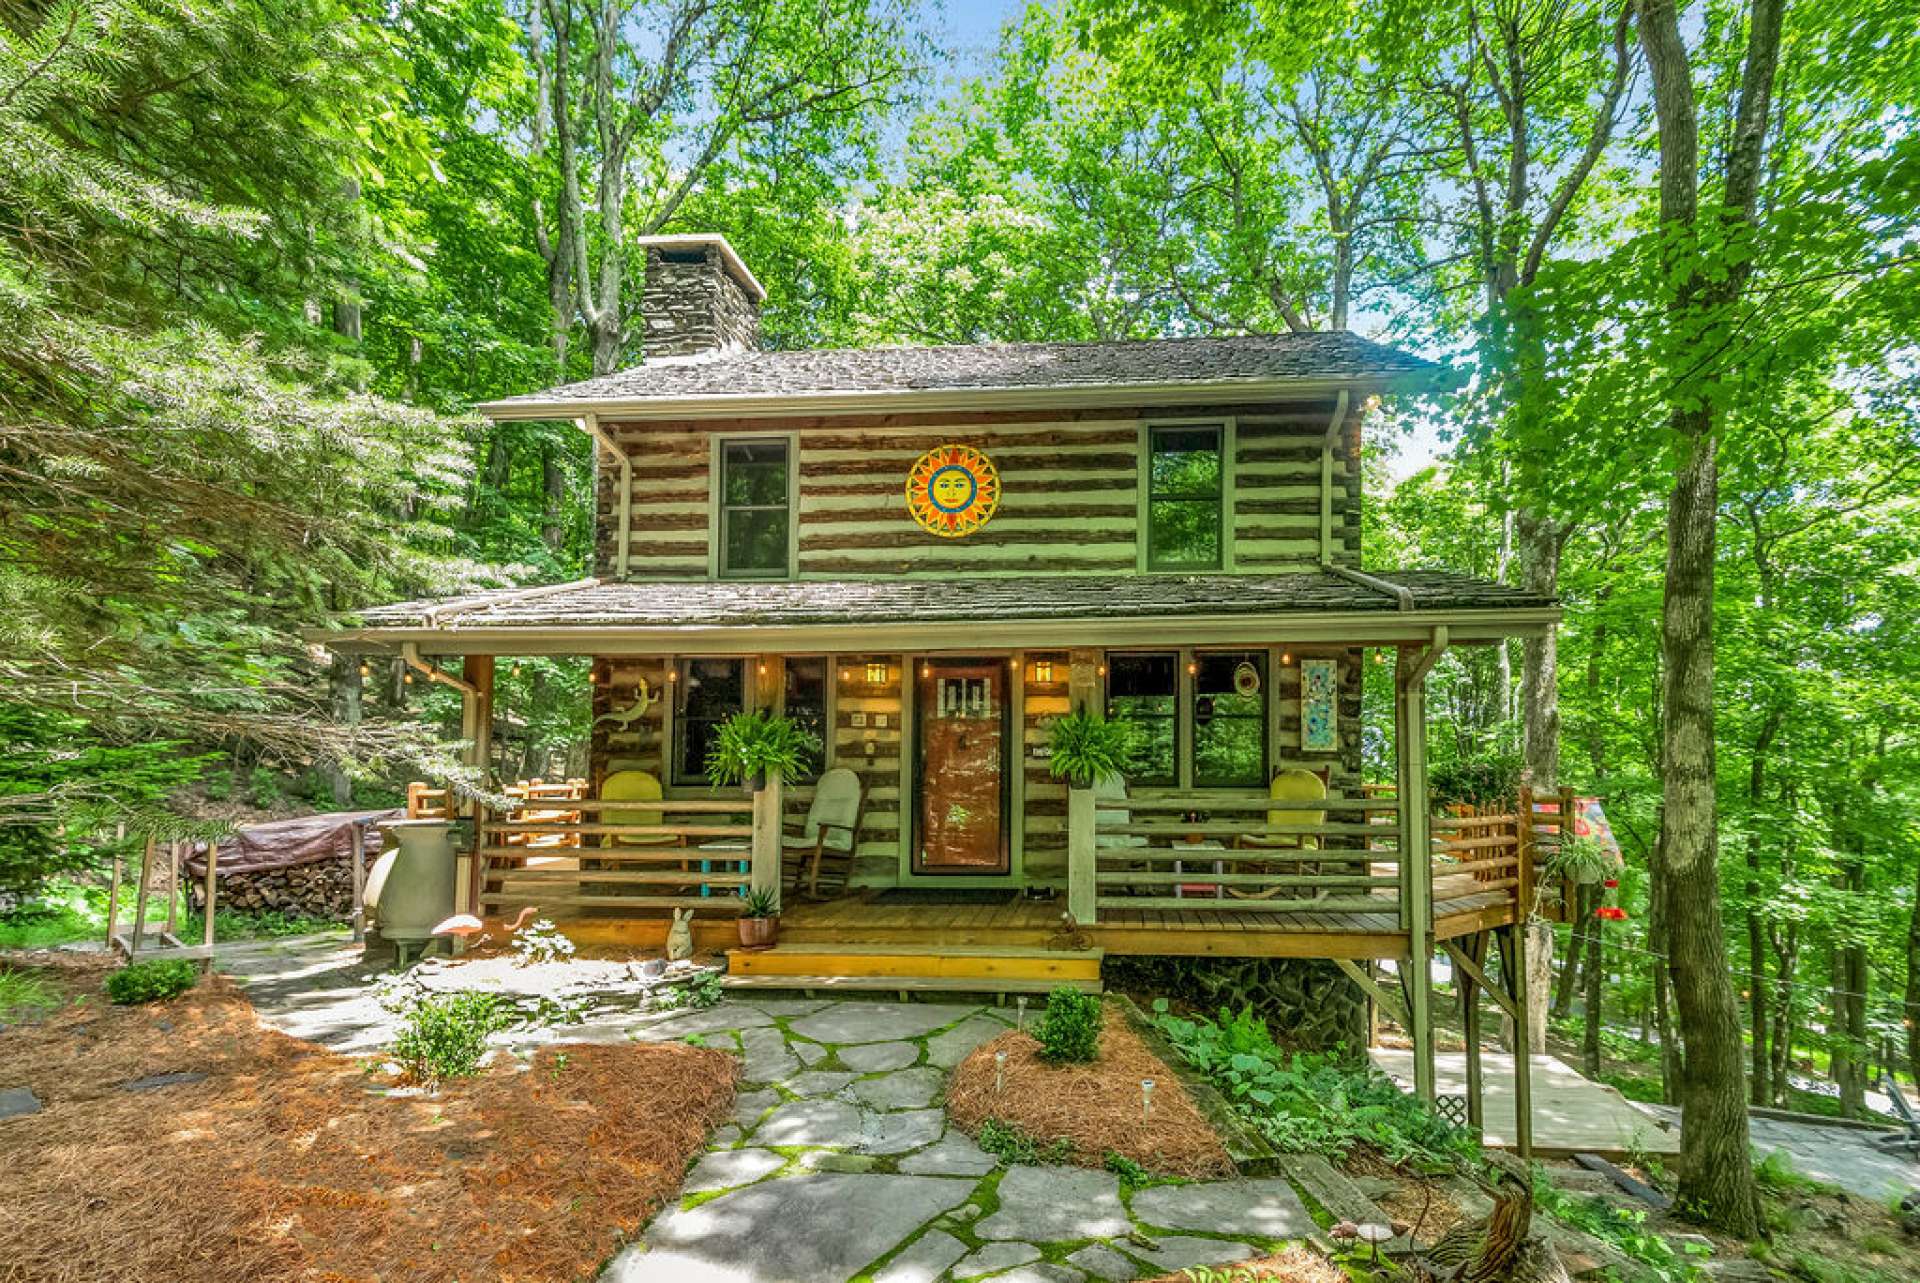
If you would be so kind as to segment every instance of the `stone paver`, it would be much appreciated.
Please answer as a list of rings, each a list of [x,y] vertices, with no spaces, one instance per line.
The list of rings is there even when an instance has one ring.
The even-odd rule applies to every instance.
[[[969,1018],[956,1026],[927,1040],[929,1063],[942,1068],[951,1068],[959,1064],[972,1050],[990,1039],[1008,1031],[1010,1026],[995,1018],[982,1013]]]
[[[782,1085],[798,1096],[826,1096],[835,1093],[854,1081],[855,1075],[847,1072],[823,1070],[810,1070],[787,1079]]]
[[[790,1078],[799,1068],[800,1061],[788,1048],[787,1042],[779,1029],[771,1027],[747,1029],[741,1034],[740,1043],[744,1055],[743,1080],[752,1083],[780,1082]]]
[[[944,1111],[936,1109],[876,1114],[865,1114],[861,1116],[859,1148],[869,1154],[900,1154],[927,1146],[939,1138],[945,1125]]]
[[[1272,1238],[1302,1237],[1314,1229],[1314,1223],[1290,1184],[1282,1179],[1157,1186],[1137,1192],[1132,1199],[1132,1214],[1143,1225]]]
[[[756,1143],[764,1145],[788,1146],[851,1147],[861,1134],[861,1113],[854,1105],[829,1098],[814,1098],[787,1103],[776,1109],[752,1134]]]
[[[41,1102],[28,1087],[0,1089],[0,1119],[29,1115],[39,1112],[42,1107]]]
[[[879,1110],[917,1109],[927,1107],[940,1099],[945,1089],[946,1072],[930,1066],[900,1070],[857,1082],[853,1086],[853,1093],[865,1106]]]
[[[765,1283],[787,1280],[847,1280],[936,1216],[965,1200],[971,1193],[970,1183],[942,1178],[889,1175],[825,1174],[773,1180],[718,1196],[689,1211],[674,1208],[656,1219],[646,1232],[648,1250],[631,1249],[619,1255],[602,1277],[602,1283],[691,1283],[718,1280]]]
[[[813,1066],[826,1059],[831,1050],[824,1045],[800,1039],[792,1039],[789,1043],[790,1050],[807,1066]]]
[[[1112,1283],[1128,1283],[1140,1274],[1132,1261],[1114,1248],[1104,1243],[1094,1243],[1068,1255],[1066,1261],[1091,1276]]]
[[[998,1165],[996,1159],[984,1151],[970,1138],[956,1128],[950,1128],[939,1141],[900,1160],[899,1170],[916,1174],[959,1175],[985,1175]]]
[[[1059,1264],[1050,1262],[1031,1264],[993,1277],[995,1283],[1081,1283],[1086,1278],[1081,1272]]]
[[[933,1283],[944,1276],[951,1265],[967,1252],[967,1244],[942,1230],[930,1229],[873,1276],[873,1283]]]
[[[774,1107],[781,1099],[777,1093],[769,1089],[754,1091],[744,1091],[736,1094],[732,1117],[735,1123],[743,1128],[752,1128],[766,1111]]]
[[[1157,1240],[1158,1246],[1152,1249],[1129,1245],[1130,1249],[1163,1271],[1170,1272],[1194,1266],[1217,1265],[1245,1259],[1253,1254],[1253,1249],[1244,1243],[1196,1236],[1168,1236]]]
[[[853,1044],[903,1040],[919,1037],[959,1021],[979,1009],[969,1006],[942,1004],[859,1002],[844,1002],[812,1014],[792,1020],[787,1027],[801,1036],[829,1044]]]
[[[773,1024],[773,1017],[761,1010],[741,1004],[723,1002],[713,1007],[680,1013],[635,1027],[632,1037],[641,1041],[672,1041],[696,1034],[708,1034],[767,1026]]]
[[[695,1192],[728,1189],[754,1182],[782,1168],[786,1164],[782,1156],[765,1149],[744,1148],[709,1152],[697,1162],[686,1179],[683,1189]]]
[[[839,1060],[848,1069],[863,1073],[897,1070],[915,1064],[919,1057],[919,1048],[911,1042],[884,1042],[848,1046],[839,1051]]]
[[[1014,1239],[1039,1242],[1112,1237],[1128,1233],[1132,1227],[1120,1202],[1116,1175],[1076,1167],[1012,1167],[998,1186],[1000,1208],[976,1227],[982,1239]]]
[[[1040,1249],[1028,1243],[1006,1241],[990,1243],[973,1252],[953,1267],[954,1277],[963,1279],[993,1273],[1040,1260],[1042,1254]]]

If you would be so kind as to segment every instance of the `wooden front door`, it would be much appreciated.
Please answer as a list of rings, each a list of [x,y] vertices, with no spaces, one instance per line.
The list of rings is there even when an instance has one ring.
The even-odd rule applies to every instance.
[[[916,749],[918,772],[912,871],[933,874],[1004,874],[1010,869],[1007,820],[1007,667],[992,660],[932,660],[922,662],[917,678]]]

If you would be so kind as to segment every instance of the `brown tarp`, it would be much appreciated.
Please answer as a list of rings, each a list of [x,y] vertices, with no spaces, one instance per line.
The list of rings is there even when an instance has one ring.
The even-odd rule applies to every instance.
[[[406,817],[404,808],[320,814],[249,826],[220,840],[216,875],[260,872],[333,859],[347,859],[351,853],[351,833],[356,824],[375,831],[383,824]],[[195,877],[205,876],[206,843],[195,843],[186,856],[186,869]],[[369,864],[380,848],[378,832],[370,832],[365,850]]]

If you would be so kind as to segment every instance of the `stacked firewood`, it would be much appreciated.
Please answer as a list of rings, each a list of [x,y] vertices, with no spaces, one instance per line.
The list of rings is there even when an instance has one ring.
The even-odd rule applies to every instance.
[[[352,875],[349,859],[316,861],[273,870],[219,875],[219,907],[249,913],[277,912],[288,916],[348,918],[352,911]],[[201,882],[195,878],[188,882],[195,909],[200,909],[203,897]]]

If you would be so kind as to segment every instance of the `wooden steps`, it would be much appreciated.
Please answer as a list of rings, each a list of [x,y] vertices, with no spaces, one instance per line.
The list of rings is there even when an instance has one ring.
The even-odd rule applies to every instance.
[[[1100,992],[1101,949],[1074,951],[998,946],[938,946],[898,944],[782,944],[766,950],[729,950],[725,986],[746,988],[855,989],[890,991],[1036,993],[1064,985],[1089,992]]]

